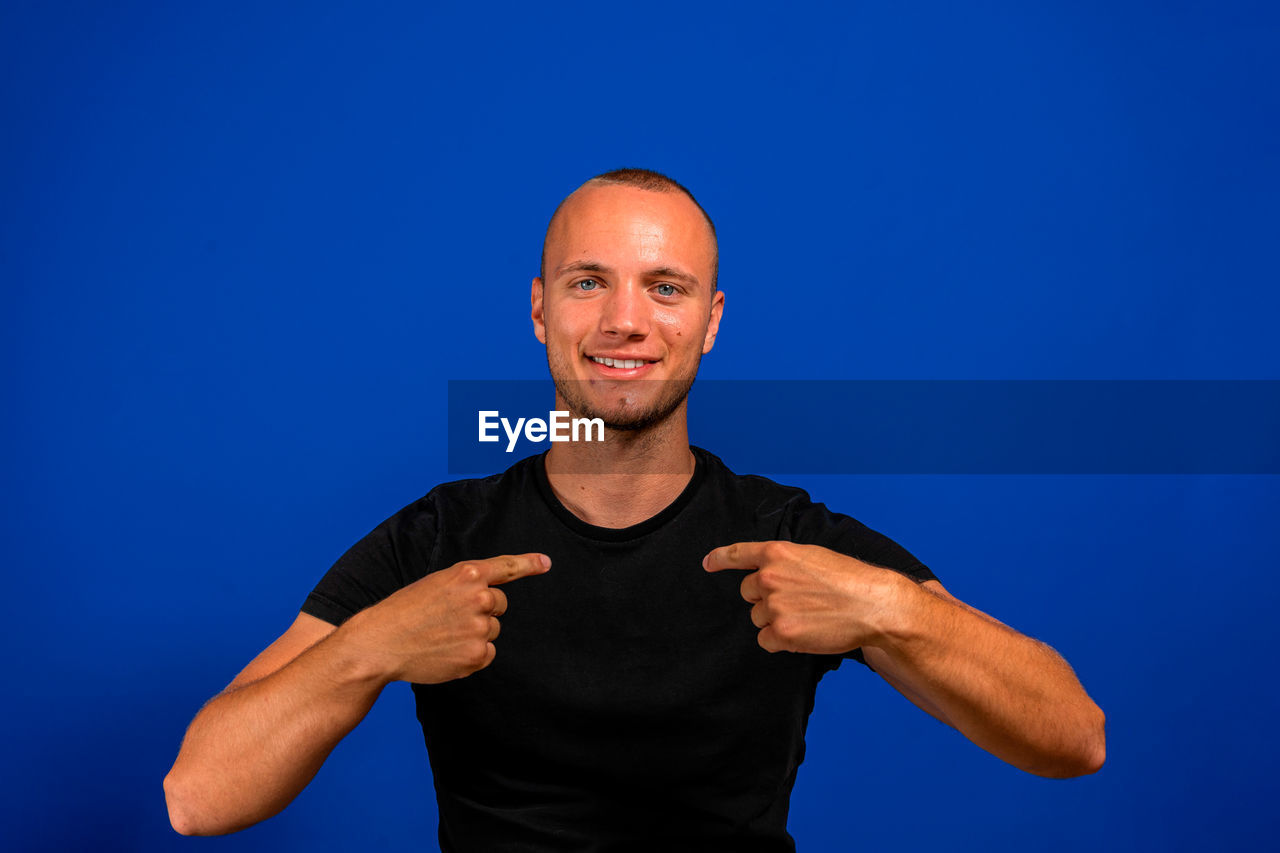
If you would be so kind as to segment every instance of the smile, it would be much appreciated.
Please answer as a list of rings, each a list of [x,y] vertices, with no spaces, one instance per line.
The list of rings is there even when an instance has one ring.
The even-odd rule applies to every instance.
[[[628,369],[640,367],[655,362],[637,359],[618,359],[587,356],[596,363],[615,368]]]

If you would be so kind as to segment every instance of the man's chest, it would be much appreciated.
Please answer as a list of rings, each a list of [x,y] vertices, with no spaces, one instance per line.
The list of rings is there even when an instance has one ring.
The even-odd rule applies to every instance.
[[[561,545],[549,573],[511,583],[495,660],[488,668],[456,682],[419,690],[419,709],[427,735],[465,730],[489,733],[486,761],[520,774],[535,768],[548,779],[596,773],[605,785],[615,772],[631,780],[647,778],[664,784],[757,771],[763,762],[784,773],[797,757],[821,662],[806,655],[769,654],[758,646],[748,603],[739,596],[741,573],[706,573],[700,559],[712,546],[698,540],[684,547],[621,549]],[[449,744],[432,744],[448,753]]]

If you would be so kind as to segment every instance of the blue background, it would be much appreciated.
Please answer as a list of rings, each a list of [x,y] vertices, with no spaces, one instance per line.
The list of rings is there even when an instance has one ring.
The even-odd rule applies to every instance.
[[[407,685],[395,685],[282,815],[230,838],[183,840],[169,830],[160,786],[192,714],[288,624],[319,575],[369,528],[444,478],[446,379],[543,377],[545,356],[531,333],[527,300],[545,223],[558,200],[588,175],[624,165],[657,168],[688,184],[718,223],[726,310],[719,340],[701,375],[737,379],[1280,379],[1276,237],[1280,230],[1280,96],[1275,5],[1260,3],[853,3],[776,8],[734,4],[593,4],[552,9],[478,4],[7,3],[0,14],[0,279],[3,283],[4,566],[8,592],[0,844],[30,849],[377,849],[435,845],[431,781]],[[912,707],[871,673],[851,664],[823,681],[789,823],[802,850],[1241,849],[1271,840],[1278,695],[1273,681],[1280,480],[1270,476],[813,476],[785,478],[908,546],[960,597],[1060,649],[1108,715],[1109,762],[1097,776],[1057,783],[1016,772]],[[841,417],[875,418],[851,399]],[[724,412],[724,431],[753,413]]]

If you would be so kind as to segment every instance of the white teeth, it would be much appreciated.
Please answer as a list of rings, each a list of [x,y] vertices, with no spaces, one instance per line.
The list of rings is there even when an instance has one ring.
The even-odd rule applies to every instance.
[[[647,361],[636,359],[616,359],[591,356],[591,359],[596,362],[611,367],[625,369],[631,369],[644,365]]]

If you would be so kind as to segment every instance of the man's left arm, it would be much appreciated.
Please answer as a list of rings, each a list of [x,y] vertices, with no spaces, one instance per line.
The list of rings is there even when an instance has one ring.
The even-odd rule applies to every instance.
[[[867,664],[915,704],[955,728],[986,751],[1032,774],[1064,778],[1095,772],[1105,760],[1104,714],[1085,692],[1068,663],[1050,647],[1024,635],[951,596],[936,580],[919,584],[900,574],[818,546],[777,541],[738,543],[713,550],[703,562],[708,571],[746,569],[740,593],[751,606],[751,619],[760,630],[758,641],[765,650],[841,655],[860,647]]]

